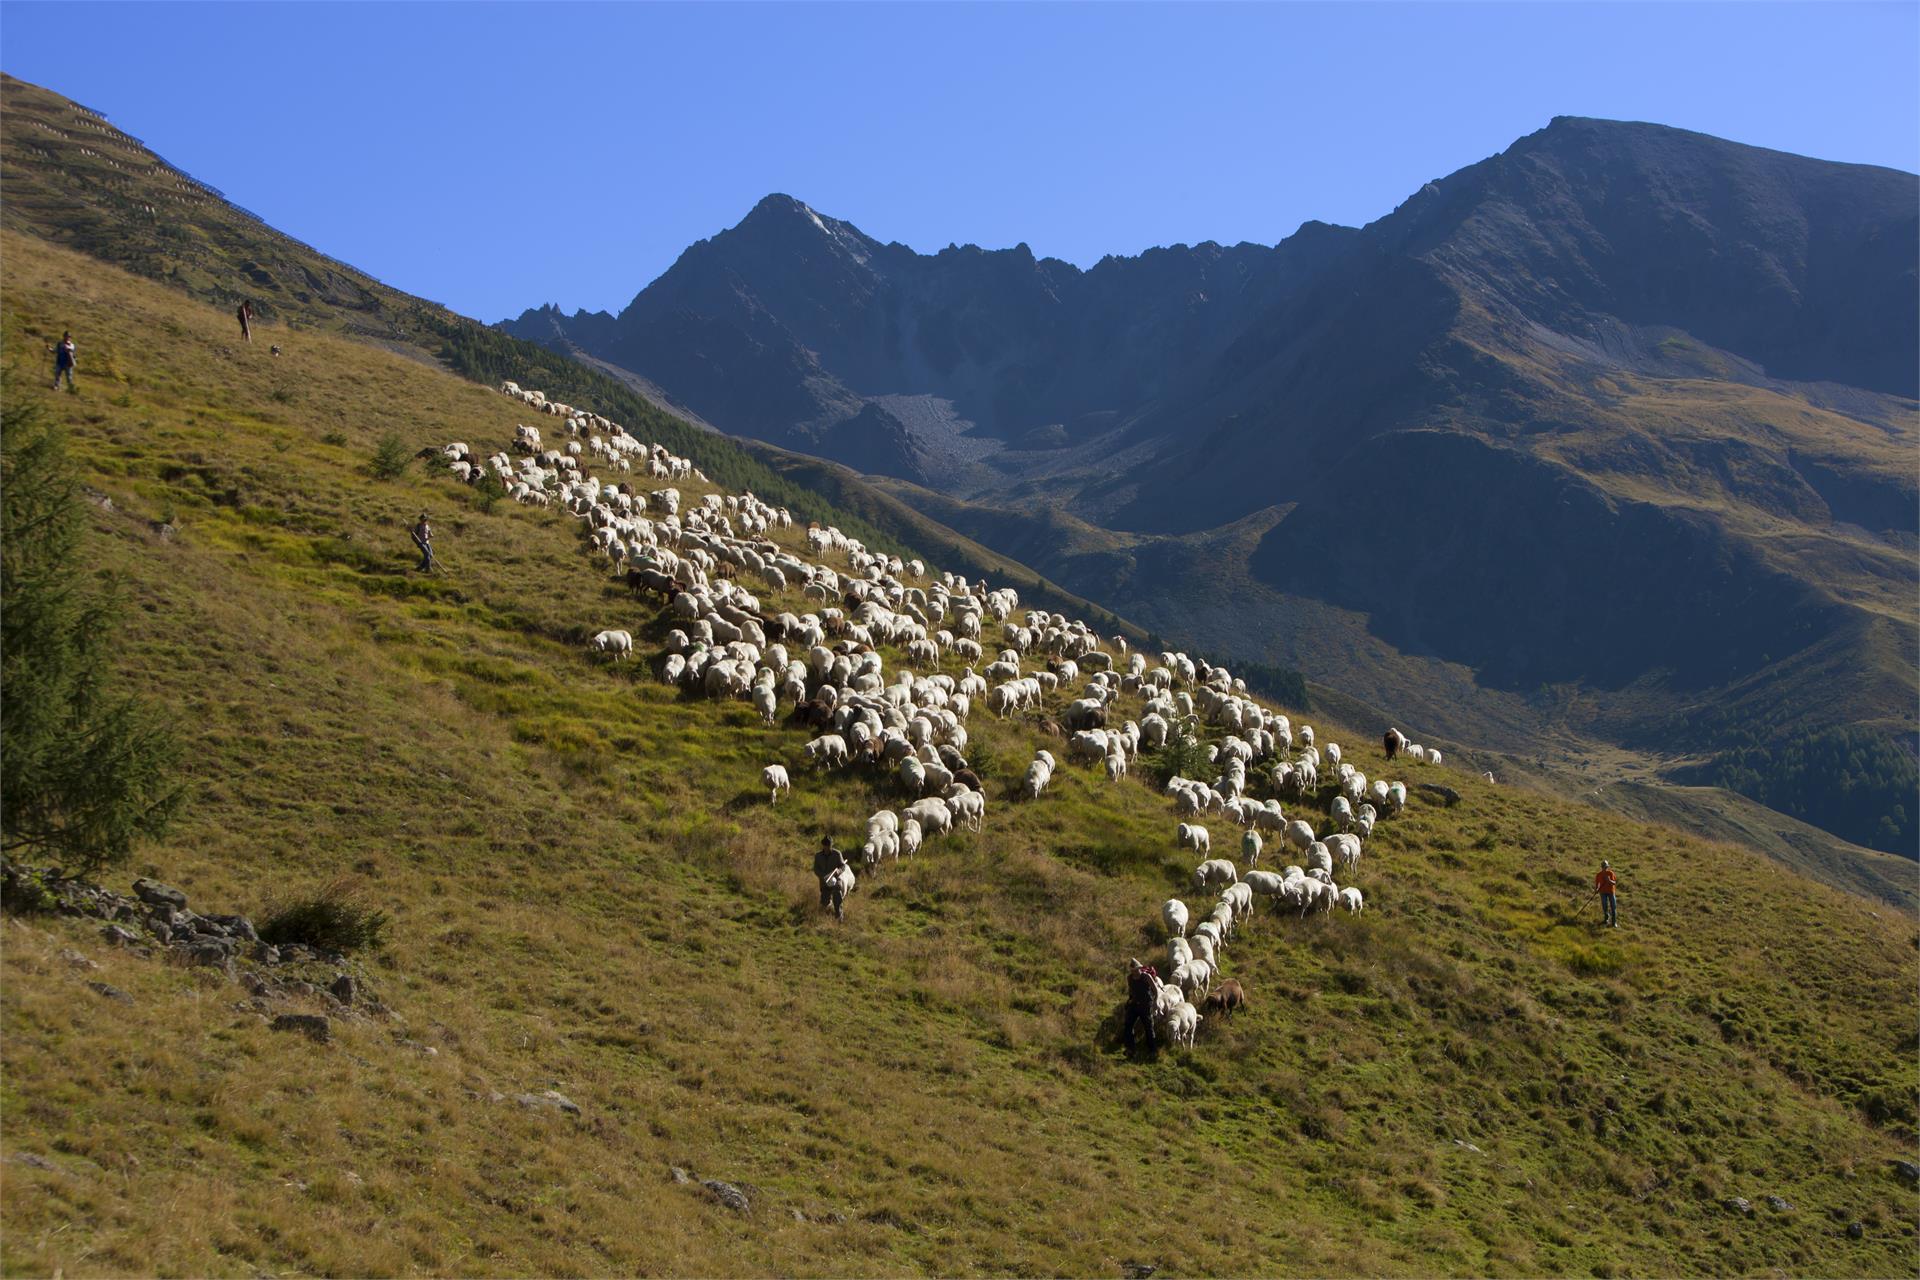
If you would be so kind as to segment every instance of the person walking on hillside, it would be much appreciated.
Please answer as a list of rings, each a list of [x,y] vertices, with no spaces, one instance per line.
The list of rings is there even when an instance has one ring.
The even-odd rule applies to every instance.
[[[70,392],[75,390],[73,379],[77,349],[69,331],[63,331],[63,337],[58,345],[49,349],[54,355],[54,369],[52,389],[58,390],[63,374]]]
[[[432,533],[426,512],[422,512],[416,524],[411,531],[412,540],[421,552],[421,560],[417,571],[428,572],[434,567],[432,544]]]
[[[829,908],[832,904],[832,896],[829,878],[838,870],[848,865],[844,853],[834,846],[830,834],[823,834],[820,847],[813,856],[813,870],[819,884],[821,908]]]
[[[1158,1049],[1154,1013],[1160,983],[1156,970],[1135,958],[1129,960],[1127,983],[1127,1000],[1123,1032],[1124,1050],[1131,1055],[1135,1049],[1135,1026],[1144,1026],[1146,1047],[1149,1053],[1156,1053]]]
[[[243,300],[236,313],[245,341],[251,342],[250,324],[253,317],[253,311],[249,300]]]
[[[1617,927],[1617,877],[1611,866],[1609,861],[1603,860],[1601,868],[1595,878],[1595,891],[1601,900],[1603,923],[1606,927]]]

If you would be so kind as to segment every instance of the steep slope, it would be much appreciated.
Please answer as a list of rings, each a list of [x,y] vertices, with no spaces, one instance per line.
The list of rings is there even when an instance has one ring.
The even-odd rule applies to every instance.
[[[617,317],[528,313],[506,329],[568,342],[676,388],[721,429],[819,453],[980,509],[942,518],[1146,625],[1250,659],[1277,660],[1381,691],[1380,706],[1463,740],[1505,723],[1518,750],[1569,730],[1604,750],[1627,746],[1679,775],[1730,781],[1759,798],[1806,787],[1780,775],[1799,735],[1859,731],[1872,737],[1873,781],[1836,776],[1803,806],[1838,834],[1911,857],[1920,844],[1915,706],[1919,414],[1913,400],[1920,373],[1920,200],[1913,175],[1776,153],[1656,125],[1562,118],[1507,151],[1424,188],[1389,216],[1359,230],[1310,225],[1277,246],[1178,246],[1081,270],[1017,249],[916,255],[779,195],[686,255]],[[1408,690],[1407,670],[1470,672],[1436,715]],[[1207,630],[1182,621],[1220,613],[1211,582],[1221,568],[1248,588]],[[1526,701],[1580,708],[1564,723],[1527,714]],[[1322,646],[1358,618],[1370,640]],[[1838,695],[1808,674],[1850,670]],[[1104,535],[1047,541],[1068,524]]]
[[[363,337],[489,386],[513,376],[576,405],[599,411],[682,453],[697,449],[714,480],[789,506],[803,518],[832,523],[875,544],[931,554],[961,573],[1016,571],[1034,599],[1090,617],[1096,610],[1074,594],[869,491],[857,477],[838,477],[832,488],[862,510],[835,505],[819,492],[787,482],[782,473],[810,477],[811,470],[770,452],[765,466],[645,379],[560,343],[561,352],[507,336],[435,304],[395,290],[285,235],[174,167],[98,114],[40,87],[0,74],[0,178],[7,196],[0,204],[0,226],[94,256],[229,310],[243,297],[253,301],[264,341],[282,337],[276,326],[303,333],[314,329]],[[889,522],[875,526],[862,512]]]
[[[756,787],[763,762],[796,759],[801,733],[659,686],[644,663],[594,664],[579,641],[601,625],[632,626],[650,655],[671,623],[584,559],[574,521],[506,503],[488,511],[441,473],[374,481],[363,462],[388,428],[414,447],[510,438],[518,405],[370,344],[314,333],[279,360],[233,344],[228,314],[79,256],[7,233],[0,319],[8,404],[34,400],[66,428],[92,487],[98,563],[124,583],[123,676],[175,715],[195,796],[174,834],[130,869],[177,883],[199,908],[250,910],[289,888],[355,873],[394,914],[393,943],[367,967],[392,1019],[339,1020],[330,1046],[270,1030],[224,978],[102,947],[93,925],[45,918],[9,923],[0,963],[0,1111],[10,1163],[1,1191],[9,1269],[37,1273],[1113,1273],[1134,1262],[1191,1273],[1552,1274],[1603,1271],[1896,1274],[1913,1256],[1913,1195],[1889,1165],[1916,1144],[1913,923],[1781,873],[1761,857],[1425,765],[1405,774],[1458,789],[1456,807],[1419,799],[1369,840],[1362,916],[1283,921],[1262,910],[1227,956],[1254,1005],[1187,1053],[1129,1064],[1114,1050],[1121,961],[1156,944],[1157,903],[1189,882],[1166,797],[1145,777],[1108,782],[1071,768],[1033,805],[1003,799],[1041,738],[1029,723],[976,714],[974,755],[993,797],[982,833],[938,842],[862,886],[844,927],[818,916],[803,855],[823,826],[847,836],[898,792],[864,774],[805,775],[777,808]],[[69,325],[90,337],[77,396],[39,391],[37,352],[50,330]],[[1570,909],[1603,854],[1625,871],[1624,928],[1606,936]],[[403,525],[423,505],[438,515],[448,576],[410,575]],[[744,1218],[670,1176],[670,1165],[751,1188]],[[1322,723],[1370,773],[1385,769],[1371,742]],[[1205,1186],[1204,1204],[1142,1215],[1178,1185]],[[514,1103],[549,1088],[579,1104],[579,1117]]]

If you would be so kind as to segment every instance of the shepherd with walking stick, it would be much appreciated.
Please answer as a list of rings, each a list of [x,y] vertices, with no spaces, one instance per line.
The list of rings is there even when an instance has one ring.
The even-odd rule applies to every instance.
[[[1609,861],[1603,860],[1601,868],[1595,878],[1595,894],[1601,900],[1603,924],[1607,927],[1617,927],[1617,877],[1612,869]]]
[[[420,572],[430,572],[435,566],[432,544],[432,533],[426,513],[422,512],[417,523],[411,530],[412,540],[421,552],[421,561],[417,567]]]

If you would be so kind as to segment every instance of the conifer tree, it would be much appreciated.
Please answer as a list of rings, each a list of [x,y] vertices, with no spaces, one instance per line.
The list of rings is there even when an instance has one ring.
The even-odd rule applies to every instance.
[[[160,835],[182,802],[183,790],[170,776],[177,751],[165,724],[137,698],[115,692],[111,664],[115,612],[112,599],[86,561],[87,517],[62,432],[42,421],[32,405],[10,404],[0,411],[0,841],[9,852],[32,851],[49,858],[66,875],[91,873],[128,858],[136,842]]]

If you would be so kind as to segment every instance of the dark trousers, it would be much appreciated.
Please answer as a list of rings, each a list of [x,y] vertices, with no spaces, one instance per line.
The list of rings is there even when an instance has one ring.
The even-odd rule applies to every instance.
[[[432,552],[430,544],[418,543],[422,558],[417,570],[424,572],[430,570],[433,565]]]
[[[73,389],[73,364],[57,364],[55,369],[52,387],[57,390],[64,375],[69,389]]]
[[[1135,1050],[1135,1031],[1136,1025],[1144,1026],[1146,1046],[1150,1052],[1157,1052],[1157,1035],[1151,1007],[1130,1004],[1126,1011],[1123,1029],[1123,1042],[1126,1052],[1131,1053]]]
[[[1617,896],[1612,893],[1604,893],[1600,895],[1602,908],[1603,924],[1610,926],[1617,926]]]

